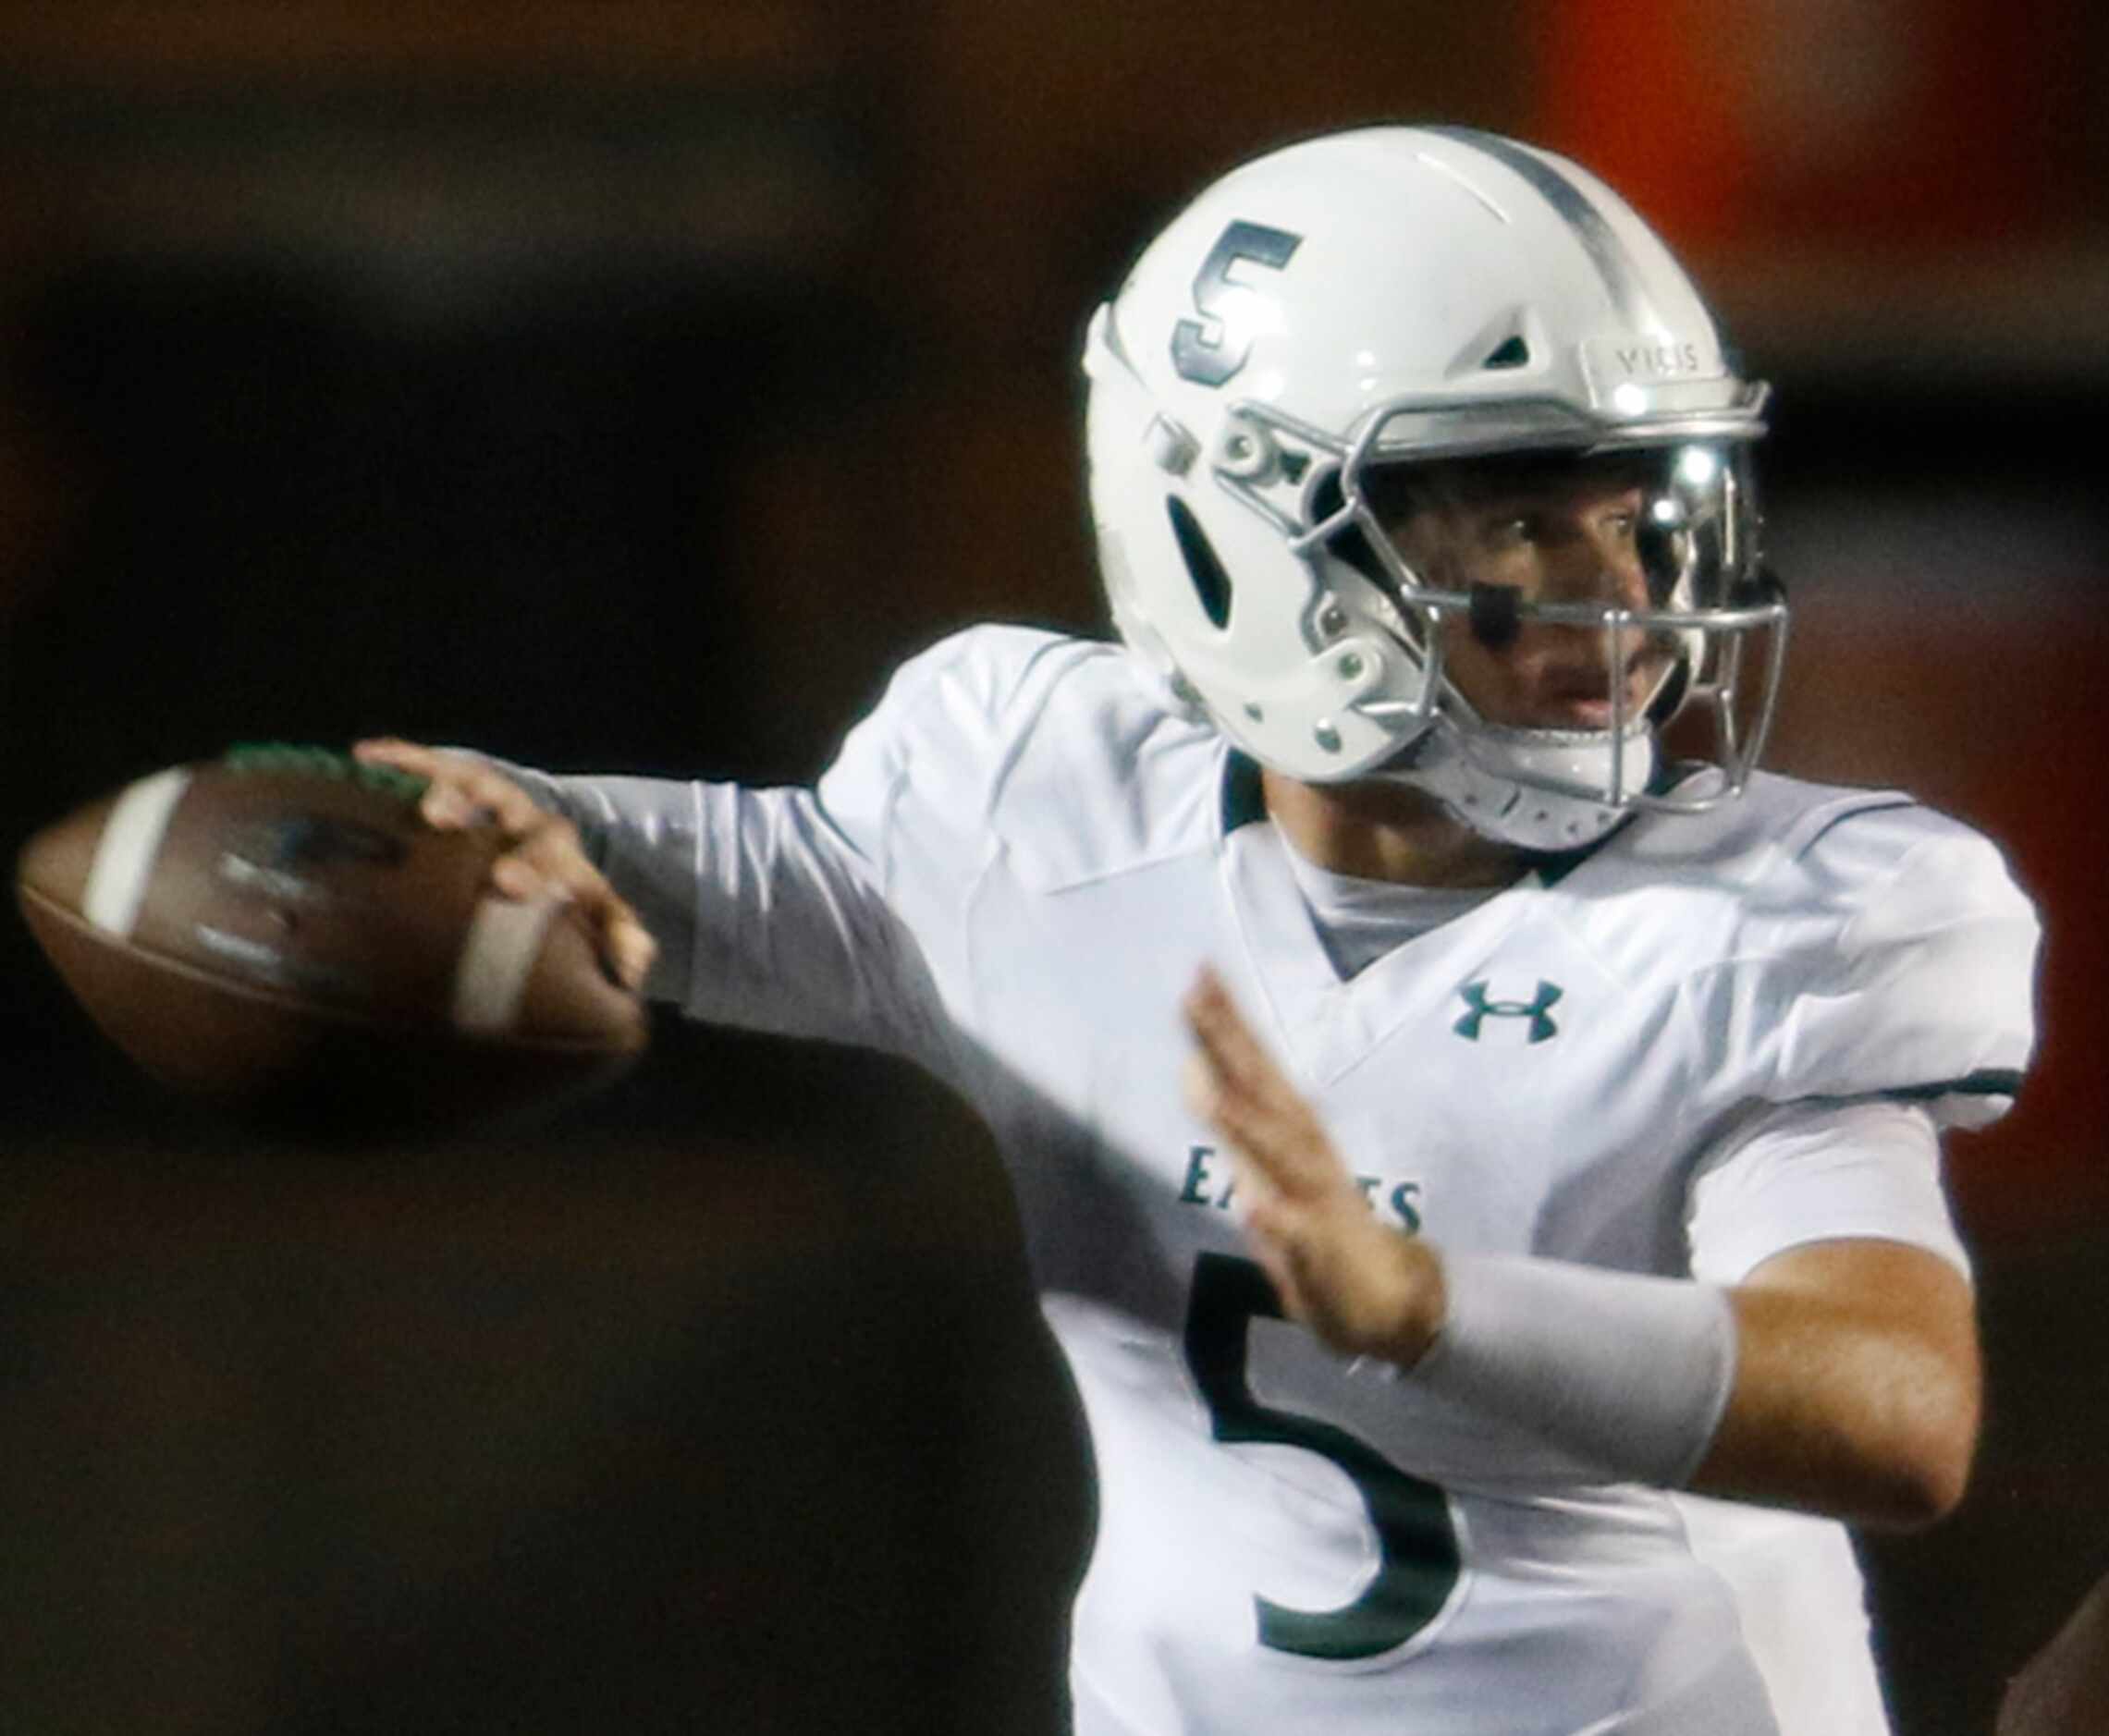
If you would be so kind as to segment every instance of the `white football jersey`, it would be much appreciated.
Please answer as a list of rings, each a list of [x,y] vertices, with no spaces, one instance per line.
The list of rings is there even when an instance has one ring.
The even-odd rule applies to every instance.
[[[1080,1731],[1177,1732],[1792,1732],[1840,1736],[1884,1730],[1858,1570],[1840,1526],[1619,1483],[1549,1441],[1439,1400],[1406,1376],[1344,1363],[1280,1314],[1241,1241],[1230,1161],[1183,1103],[1181,996],[1208,960],[1319,1110],[1381,1219],[1455,1251],[1544,1257],[1729,1283],[1784,1247],[1843,1235],[1908,1240],[1960,1262],[1928,1140],[1852,1142],[1855,1116],[1979,1125],[2005,1109],[2029,1051],[2035,922],[1991,844],[1902,797],[1759,777],[1743,799],[1705,816],[1645,817],[1342,975],[1244,763],[1208,727],[1177,715],[1125,651],[1021,629],[962,633],[906,666],[813,792],[619,778],[545,780],[663,942],[653,988],[703,1019],[872,1044],[918,1057],[977,1105],[1006,1153],[1044,1305],[1083,1395],[1099,1480],[1097,1543],[1075,1612],[1073,1677]]]

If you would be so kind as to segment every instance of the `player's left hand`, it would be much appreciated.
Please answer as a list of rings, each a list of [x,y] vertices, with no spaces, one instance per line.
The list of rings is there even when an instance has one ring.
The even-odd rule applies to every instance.
[[[1220,1135],[1235,1164],[1244,1227],[1256,1257],[1275,1286],[1285,1312],[1338,1351],[1412,1366],[1430,1345],[1444,1315],[1441,1261],[1424,1242],[1388,1229],[1376,1219],[1317,1115],[1257,1039],[1217,975],[1205,967],[1183,1004],[1196,1046],[1185,1080],[1189,1106]]]

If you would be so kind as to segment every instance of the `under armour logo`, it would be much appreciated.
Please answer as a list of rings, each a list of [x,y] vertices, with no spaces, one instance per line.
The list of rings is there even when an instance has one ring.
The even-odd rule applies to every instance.
[[[1563,998],[1563,991],[1559,985],[1540,979],[1535,998],[1528,1002],[1510,1000],[1499,1001],[1489,999],[1487,979],[1481,979],[1464,985],[1457,991],[1469,1009],[1453,1024],[1453,1033],[1468,1040],[1478,1041],[1482,1023],[1488,1018],[1528,1018],[1531,1022],[1527,1041],[1535,1045],[1555,1036],[1559,1028],[1549,1010]]]

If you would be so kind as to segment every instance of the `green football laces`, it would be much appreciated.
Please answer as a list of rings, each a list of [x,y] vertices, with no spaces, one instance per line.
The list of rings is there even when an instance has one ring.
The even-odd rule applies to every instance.
[[[429,787],[427,778],[389,766],[367,764],[341,752],[314,746],[269,741],[235,744],[227,750],[220,764],[234,773],[272,773],[315,776],[353,783],[407,802],[416,802]]]

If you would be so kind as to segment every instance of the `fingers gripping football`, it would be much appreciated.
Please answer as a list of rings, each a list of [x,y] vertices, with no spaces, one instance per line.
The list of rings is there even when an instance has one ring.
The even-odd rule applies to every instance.
[[[1186,1020],[1196,1045],[1185,1076],[1189,1106],[1221,1136],[1236,1165],[1247,1239],[1289,1314],[1338,1351],[1410,1364],[1424,1352],[1441,1324],[1443,1299],[1440,1264],[1427,1245],[1378,1223],[1316,1113],[1259,1043],[1214,972],[1204,970],[1183,1002]]]
[[[642,987],[657,952],[656,945],[636,914],[583,852],[576,827],[566,818],[543,808],[520,785],[476,757],[389,738],[361,741],[353,752],[366,764],[386,765],[428,780],[419,811],[428,825],[445,831],[488,824],[498,827],[509,847],[492,862],[492,886],[506,897],[521,900],[553,898],[572,903],[589,921],[598,939],[604,963],[614,978],[633,991]]]

